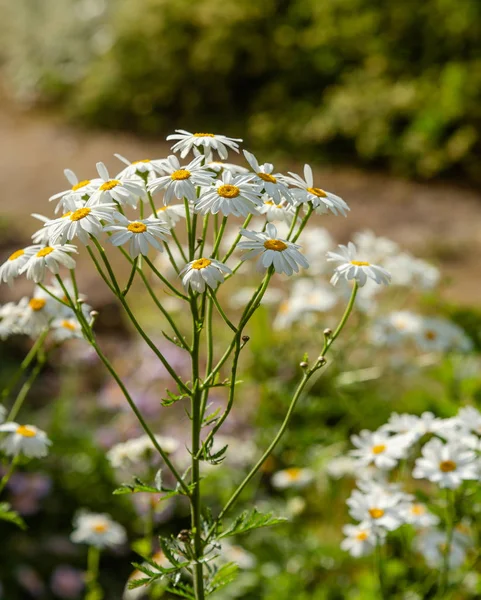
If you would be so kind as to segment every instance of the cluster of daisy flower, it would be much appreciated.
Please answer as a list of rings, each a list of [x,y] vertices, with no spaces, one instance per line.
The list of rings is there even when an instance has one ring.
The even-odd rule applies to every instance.
[[[470,525],[463,514],[452,515],[451,523],[444,518],[446,510],[456,511],[451,495],[455,495],[459,507],[462,497],[468,493],[471,486],[481,480],[481,413],[473,406],[466,406],[454,417],[445,419],[437,418],[431,412],[418,415],[393,413],[387,423],[374,432],[364,430],[351,438],[354,448],[350,453],[348,470],[357,477],[357,487],[347,501],[350,516],[358,523],[344,526],[345,538],[341,546],[355,557],[370,554],[376,546],[384,544],[389,533],[405,525],[413,527],[417,533],[414,539],[414,548],[424,556],[428,565],[433,568],[442,568],[445,558],[453,568],[462,565],[473,542]]]

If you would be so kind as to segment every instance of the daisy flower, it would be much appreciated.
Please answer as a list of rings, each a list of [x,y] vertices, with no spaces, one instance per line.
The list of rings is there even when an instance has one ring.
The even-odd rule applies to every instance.
[[[106,514],[102,514],[83,512],[76,516],[74,523],[74,530],[69,538],[76,543],[84,543],[98,548],[115,547],[123,544],[127,541],[127,536],[124,527],[112,520],[110,516]]]
[[[414,469],[412,474],[415,479],[426,479],[437,484],[442,488],[455,489],[459,487],[465,480],[477,480],[479,477],[478,469],[479,465],[475,452],[454,441],[444,444],[441,440],[434,438],[425,444],[422,450],[422,456],[416,460]]]
[[[334,307],[338,301],[338,297],[329,285],[322,281],[316,279],[304,278],[295,279],[292,289],[291,296],[287,299],[280,303],[278,312],[274,322],[274,328],[279,329],[284,329],[288,327],[303,316],[311,316],[316,313],[320,313],[328,311]]]
[[[369,523],[373,527],[383,529],[387,531],[391,531],[398,528],[402,523],[399,499],[396,494],[389,494],[380,488],[367,493],[364,493],[359,490],[354,490],[346,502],[349,507],[349,513],[356,520]]]
[[[273,486],[278,489],[295,488],[297,489],[305,487],[311,483],[314,478],[313,470],[305,468],[292,467],[277,472],[273,475],[271,481]]]
[[[113,446],[107,453],[107,457],[113,468],[124,468],[131,465],[142,462],[153,455],[156,451],[149,436],[144,435],[137,438],[131,439]],[[155,438],[165,452],[170,453],[174,452],[179,446],[178,442],[174,437],[156,435]]]
[[[403,509],[402,513],[404,522],[412,525],[416,527],[423,528],[435,526],[439,523],[440,519],[437,516],[430,512],[424,504],[418,502],[414,502],[406,505]]]
[[[205,166],[210,169],[211,169],[217,173],[221,173],[224,170],[230,171],[234,175],[241,175],[248,174],[249,170],[242,166],[231,163],[227,163],[222,161],[213,161],[207,162],[206,160]]]
[[[258,209],[258,213],[265,215],[268,222],[278,221],[283,222],[287,225],[290,226],[295,217],[296,209],[283,197],[276,203],[272,198],[265,194],[263,197],[263,204]]]
[[[112,244],[119,247],[129,241],[129,253],[132,258],[136,258],[140,254],[147,255],[149,250],[149,244],[162,253],[164,246],[157,240],[167,241],[166,235],[170,233],[164,222],[158,219],[147,219],[136,221],[131,221],[120,213],[116,215],[116,221],[120,224],[104,227],[105,232],[115,232],[109,239]]]
[[[129,205],[135,208],[139,198],[145,201],[147,199],[144,186],[140,182],[133,179],[111,179],[108,171],[103,162],[97,162],[97,170],[100,177],[100,182],[92,194],[90,199],[91,205],[108,204],[115,202],[122,206]]]
[[[40,288],[35,288],[32,298],[22,298],[18,304],[19,315],[17,324],[18,331],[33,337],[41,333],[59,313],[59,307],[63,306]]]
[[[175,155],[170,155],[161,168],[166,174],[159,177],[151,181],[148,186],[149,191],[153,193],[163,188],[164,192],[163,203],[167,206],[174,197],[180,200],[186,198],[192,202],[197,198],[196,186],[210,187],[216,174],[202,166],[203,158],[202,156],[197,157],[186,166],[182,166]]]
[[[341,549],[348,552],[352,556],[356,558],[370,554],[376,546],[378,536],[374,532],[369,523],[365,522],[356,525],[348,524],[343,527],[343,531],[345,538],[341,543]]]
[[[169,229],[173,229],[178,222],[183,218],[186,218],[185,206],[182,204],[171,205],[163,206],[157,209],[156,210],[155,214],[151,215],[150,219],[158,219],[164,222]]]
[[[69,244],[52,244],[54,245],[44,247],[40,249],[34,254],[30,256],[28,260],[20,270],[20,274],[25,273],[27,278],[37,283],[44,281],[47,268],[52,274],[58,274],[61,265],[70,270],[75,268],[76,262],[69,254],[78,252],[76,246]]]
[[[48,245],[49,241],[49,234],[48,230],[43,226],[40,230],[36,231],[31,237],[33,244],[39,244],[43,246]],[[37,213],[32,213],[31,216],[42,222],[44,224],[52,220],[48,217]]]
[[[115,177],[120,180],[127,179],[133,179],[140,178],[143,182],[146,177],[149,180],[157,176],[162,167],[165,162],[165,159],[157,159],[153,160],[149,159],[143,159],[131,162],[126,158],[119,154],[115,154],[113,155],[127,166]]]
[[[314,186],[313,174],[310,166],[306,164],[304,167],[304,180],[299,175],[289,172],[290,177],[283,177],[284,181],[297,189],[291,190],[291,194],[298,205],[310,202],[314,208],[318,213],[324,214],[330,211],[335,215],[341,214],[345,217],[348,210],[350,210],[348,205],[343,199],[336,195]]]
[[[446,533],[438,530],[428,530],[420,535],[416,540],[417,549],[423,556],[429,567],[434,568],[441,569],[444,565],[446,549]],[[465,562],[466,554],[466,550],[464,540],[460,540],[455,533],[449,548],[449,553],[448,562],[450,569],[455,569],[460,567]]]
[[[24,313],[24,307],[22,303],[9,302],[0,306],[0,339],[3,340],[16,333],[22,333],[19,328],[19,321]]]
[[[215,290],[218,284],[224,282],[224,274],[228,274],[232,273],[231,269],[222,263],[212,258],[200,258],[190,262],[181,270],[180,275],[182,275],[182,282],[186,291],[190,288],[200,293],[205,291],[206,285]]]
[[[0,267],[0,282],[4,282],[11,286],[13,281],[13,280],[21,274],[22,269],[28,261],[31,256],[35,254],[41,249],[41,245],[33,245],[13,252],[6,261]]]
[[[220,212],[225,216],[231,215],[247,217],[249,213],[256,214],[256,208],[262,206],[260,188],[256,184],[252,183],[253,175],[241,176],[234,175],[229,171],[223,171],[221,180],[216,181],[215,186],[202,191],[200,198],[195,200],[195,209],[199,212],[203,214],[211,213],[216,214]]]
[[[62,243],[78,238],[83,244],[87,245],[90,240],[90,236],[96,237],[101,233],[103,225],[102,221],[110,222],[114,217],[116,206],[114,203],[98,205],[92,196],[86,203],[77,203],[71,208],[74,210],[64,213],[61,217],[48,222],[45,225],[48,229],[51,244]]]
[[[223,135],[208,133],[191,133],[184,130],[175,130],[175,133],[166,137],[167,141],[178,140],[172,147],[173,152],[180,152],[181,158],[185,158],[189,152],[195,149],[203,149],[207,161],[212,160],[212,156],[213,150],[217,152],[222,160],[228,159],[228,147],[238,153],[239,149],[237,142],[242,142],[241,139],[230,138]]]
[[[407,339],[411,339],[419,330],[422,324],[422,317],[409,311],[395,311],[377,320],[371,329],[370,336],[373,342],[378,345],[395,346]]]
[[[299,267],[308,268],[309,264],[305,257],[299,251],[301,246],[282,239],[277,239],[277,229],[272,223],[268,223],[266,227],[266,232],[257,232],[241,229],[240,233],[250,241],[245,241],[239,242],[238,248],[250,251],[242,257],[243,261],[259,256],[258,267],[261,269],[265,269],[273,265],[276,272],[291,275],[295,272],[299,272]]]
[[[441,352],[456,351],[465,352],[472,349],[472,341],[466,335],[462,329],[454,323],[443,319],[432,317],[423,318],[421,325],[416,333],[415,338],[416,342],[422,351],[427,352]]]
[[[8,422],[0,425],[0,433],[4,433],[8,434],[0,441],[0,449],[10,456],[17,456],[21,454],[27,457],[34,458],[41,458],[47,456],[48,452],[48,446],[52,444],[45,432],[32,425],[23,425],[13,422]]]
[[[51,330],[53,338],[58,344],[70,339],[83,339],[82,327],[77,319],[73,317],[69,318],[62,318],[54,319],[51,323]]]
[[[398,434],[402,436],[407,436],[403,439],[411,439],[412,443],[418,441],[426,432],[424,423],[419,416],[406,413],[400,414],[394,412],[390,416],[389,420],[380,429],[380,431]]]
[[[70,206],[72,202],[76,202],[87,197],[102,184],[101,180],[97,178],[92,180],[82,180],[80,181],[73,171],[69,169],[65,169],[64,174],[71,185],[71,188],[58,193],[50,197],[49,201],[59,200],[55,212],[70,210]]]
[[[245,157],[255,174],[255,181],[268,195],[276,204],[280,204],[283,199],[292,201],[293,200],[291,192],[282,179],[282,175],[278,174],[273,174],[274,166],[270,163],[266,163],[260,165],[255,156],[251,153],[245,150],[243,152]]]
[[[475,407],[471,406],[465,406],[460,409],[455,419],[456,424],[461,430],[474,433],[481,436],[481,413]]]
[[[356,449],[350,452],[352,456],[358,459],[358,464],[362,466],[366,466],[373,463],[378,469],[389,470],[395,467],[400,459],[405,457],[408,444],[404,436],[391,436],[382,432],[371,432],[363,429],[360,434],[351,436],[351,440]]]
[[[355,245],[350,241],[347,246],[339,245],[339,253],[331,252],[327,252],[327,261],[331,262],[333,261],[341,263],[335,269],[334,274],[331,279],[331,284],[336,285],[341,277],[347,280],[356,280],[360,287],[364,286],[369,278],[379,284],[389,284],[391,279],[390,273],[381,267],[365,261],[356,260],[357,252]]]

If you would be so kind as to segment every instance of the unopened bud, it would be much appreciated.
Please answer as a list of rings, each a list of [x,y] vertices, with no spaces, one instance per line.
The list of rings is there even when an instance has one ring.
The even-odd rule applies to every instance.
[[[330,338],[331,337],[333,332],[332,331],[330,328],[326,328],[323,333],[326,338]]]
[[[178,540],[182,542],[190,542],[191,536],[191,532],[188,530],[185,529],[180,531],[177,537]]]
[[[327,362],[326,358],[324,356],[320,356],[317,361],[319,365],[320,366],[324,366]]]
[[[243,343],[245,344],[246,343],[250,340],[250,337],[246,335],[244,335],[243,337],[242,335],[242,339],[241,337]]]
[[[200,244],[198,245],[202,244],[203,240],[203,238],[197,238],[197,241],[196,239],[197,244]]]
[[[308,363],[306,361],[302,361],[299,366],[303,369],[306,369],[308,367]]]
[[[92,310],[90,313],[91,318],[95,319],[99,314],[99,312],[95,310]]]
[[[78,305],[81,305],[85,303],[85,299],[81,298],[77,298],[76,302],[77,302]]]

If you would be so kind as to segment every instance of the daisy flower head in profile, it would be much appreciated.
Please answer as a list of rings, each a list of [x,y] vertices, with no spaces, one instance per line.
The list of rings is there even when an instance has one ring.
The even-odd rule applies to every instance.
[[[402,524],[401,508],[402,504],[399,501],[399,497],[395,494],[387,493],[380,486],[376,489],[365,493],[359,490],[354,490],[347,501],[350,515],[356,520],[369,523],[374,528],[389,531],[396,529]]]
[[[167,236],[170,232],[165,223],[159,219],[147,219],[131,221],[122,214],[118,213],[115,218],[117,224],[111,225],[104,227],[104,231],[114,233],[110,238],[110,242],[115,246],[120,246],[129,241],[129,253],[132,258],[136,258],[140,254],[147,255],[149,250],[150,245],[160,252],[164,251],[161,242],[167,242]]]
[[[343,199],[336,195],[314,186],[314,181],[312,169],[307,163],[304,167],[304,180],[299,175],[289,172],[290,177],[283,176],[284,182],[296,188],[290,191],[297,205],[302,204],[311,203],[316,212],[323,214],[331,212],[335,215],[341,215],[345,216],[350,209],[346,202]]]
[[[471,432],[477,434],[478,436],[481,435],[481,412],[473,406],[464,406],[459,410],[457,415],[455,418],[455,427],[459,429],[464,432]]]
[[[54,319],[51,324],[51,330],[52,336],[56,343],[61,343],[70,339],[83,339],[82,328],[79,321],[74,317],[67,318],[61,317],[63,318]]]
[[[269,195],[264,194],[262,199],[263,203],[258,210],[260,214],[265,215],[267,222],[273,222],[277,221],[285,223],[289,227],[295,217],[296,219],[296,210],[294,206],[283,197],[281,197],[280,201],[276,203]]]
[[[10,456],[15,456],[22,455],[31,458],[41,458],[47,456],[48,452],[48,448],[51,443],[45,432],[32,425],[23,425],[13,422],[8,422],[0,425],[0,433],[7,434],[0,442],[0,449]]]
[[[341,543],[341,549],[348,552],[352,557],[359,557],[369,555],[376,546],[378,537],[374,532],[371,526],[367,521],[356,525],[348,524],[343,527],[343,531],[345,538]]]
[[[168,229],[173,229],[175,226],[181,219],[186,217],[185,205],[181,204],[175,204],[173,205],[167,205],[156,209],[155,213],[151,215],[150,219],[158,219],[164,222]]]
[[[296,488],[297,489],[304,488],[312,482],[314,478],[314,474],[311,469],[295,467],[291,467],[277,472],[273,475],[271,481],[273,486],[278,489]]]
[[[466,480],[479,480],[479,460],[475,453],[462,444],[456,441],[451,441],[444,443],[439,439],[433,438],[424,445],[422,449],[422,456],[416,460],[412,475],[417,479],[427,479],[443,488],[452,489],[457,489]]]
[[[249,173],[248,169],[242,166],[235,164],[222,161],[211,161],[205,163],[205,166],[210,169],[217,173],[221,173],[225,170],[230,171],[234,175],[244,175]],[[199,156],[202,154],[194,149],[194,154]]]
[[[19,327],[19,323],[24,314],[25,306],[25,299],[17,303],[13,302],[9,302],[3,305],[0,305],[0,340],[5,340],[12,335],[18,333],[23,333]]]
[[[75,173],[69,169],[65,169],[64,174],[71,186],[71,188],[55,194],[49,198],[49,201],[59,200],[59,201],[55,209],[55,214],[61,210],[64,212],[70,209],[71,203],[79,201],[83,199],[86,200],[97,188],[103,182],[97,178],[90,180],[79,180]]]
[[[154,179],[149,183],[148,188],[151,193],[155,193],[159,190],[164,190],[164,195],[163,199],[164,205],[168,205],[174,197],[181,201],[185,197],[192,202],[197,198],[196,186],[209,187],[213,182],[215,175],[211,170],[207,169],[202,166],[203,160],[202,156],[195,158],[186,166],[182,166],[175,155],[170,155],[164,162],[161,168],[162,175]]]
[[[50,243],[55,244],[59,243],[64,244],[77,238],[82,243],[86,245],[90,242],[90,236],[97,237],[101,233],[103,225],[102,221],[110,222],[114,217],[116,209],[116,204],[112,203],[108,204],[98,205],[92,196],[86,203],[76,203],[72,207],[73,210],[68,211],[58,218],[47,222],[45,226],[48,230]]]
[[[436,529],[428,529],[420,534],[416,539],[416,545],[417,549],[423,556],[428,566],[434,569],[441,569],[445,563],[446,557],[446,532]],[[466,541],[455,533],[449,547],[448,565],[450,569],[455,569],[460,567],[465,562],[466,556]]]
[[[35,254],[41,249],[41,245],[38,244],[19,249],[12,253],[4,263],[0,267],[0,282],[4,282],[11,286],[14,279],[18,277],[21,273],[23,268],[31,256]]]
[[[425,504],[418,502],[405,503],[402,512],[404,522],[412,525],[416,527],[423,528],[435,526],[439,523],[440,520],[438,516],[429,511]]]
[[[306,258],[299,252],[300,246],[286,240],[277,238],[277,229],[272,223],[268,223],[265,232],[256,232],[243,229],[240,230],[241,235],[250,240],[239,242],[237,248],[249,251],[242,258],[243,261],[251,259],[259,256],[258,267],[263,270],[269,268],[272,264],[276,273],[284,273],[290,276],[295,272],[299,272],[299,267],[308,268],[309,264]]]
[[[18,303],[19,316],[17,321],[18,331],[28,335],[35,336],[41,333],[51,322],[55,318],[61,314],[62,305],[39,287],[36,287],[31,298],[25,297]]]
[[[54,274],[58,274],[60,270],[60,265],[70,270],[75,268],[76,263],[71,254],[78,253],[76,246],[69,244],[53,244],[41,248],[29,257],[27,261],[20,270],[20,274],[25,273],[26,277],[36,283],[43,282],[47,270]]]
[[[380,266],[372,264],[366,261],[358,260],[356,246],[350,241],[347,246],[343,245],[338,246],[339,252],[327,252],[327,261],[340,263],[335,269],[331,282],[334,286],[342,277],[348,281],[355,280],[360,287],[364,286],[369,279],[373,280],[375,283],[388,285],[391,281],[391,277],[390,273]]]
[[[180,152],[180,157],[185,158],[189,152],[195,149],[202,150],[205,157],[206,162],[211,162],[213,157],[213,151],[216,151],[222,160],[226,160],[228,156],[228,148],[238,153],[239,151],[239,146],[237,142],[242,142],[242,139],[229,138],[223,135],[208,133],[193,133],[183,130],[175,130],[175,133],[167,136],[167,141],[177,140],[172,147],[173,152]]]
[[[116,179],[129,179],[138,180],[139,178],[143,181],[149,181],[155,177],[157,177],[160,171],[161,167],[164,163],[166,159],[142,159],[131,162],[126,158],[121,155],[116,153],[114,156],[127,166],[117,174]]]
[[[219,283],[224,283],[224,274],[232,274],[231,269],[219,261],[212,258],[200,258],[190,262],[180,271],[183,285],[186,290],[191,289],[200,293],[205,291],[206,285],[215,290]]]
[[[135,208],[139,199],[147,201],[145,189],[141,182],[133,179],[112,179],[104,163],[98,161],[97,166],[97,170],[100,178],[99,183],[89,199],[93,205],[111,204],[113,202],[117,203],[121,206],[129,205]]]
[[[45,226],[42,226],[41,229],[33,233],[31,237],[33,244],[39,244],[43,246],[49,245],[50,238],[48,230]],[[52,220],[48,217],[37,213],[32,213],[31,216],[40,221],[44,224]]]
[[[243,152],[246,159],[255,174],[255,181],[274,202],[275,204],[279,204],[284,199],[292,202],[293,200],[291,192],[283,180],[281,174],[273,174],[274,166],[270,163],[265,163],[260,165],[256,157],[251,153],[245,150]]]
[[[384,470],[389,470],[395,467],[400,459],[406,457],[408,445],[406,440],[403,435],[393,436],[389,436],[387,433],[362,430],[359,435],[353,435],[350,439],[356,448],[349,453],[357,459],[359,466],[366,466],[373,464],[378,468]]]
[[[101,549],[106,548],[112,548],[120,546],[126,542],[127,538],[126,532],[123,526],[112,520],[108,514],[101,514],[86,512],[81,512],[74,518],[74,530],[69,538],[76,543],[84,543]]]
[[[225,216],[231,215],[246,217],[250,214],[256,214],[258,207],[262,206],[261,191],[258,185],[252,182],[254,175],[234,175],[229,171],[226,170],[222,172],[221,179],[216,181],[215,186],[203,190],[199,198],[195,200],[195,210],[204,215],[208,213],[216,214],[220,212]]]

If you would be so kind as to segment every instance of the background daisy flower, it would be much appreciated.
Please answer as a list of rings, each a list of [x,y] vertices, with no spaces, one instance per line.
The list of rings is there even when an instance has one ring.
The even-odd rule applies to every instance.
[[[204,150],[206,161],[212,160],[212,151],[216,151],[221,159],[224,160],[228,157],[228,148],[238,152],[239,146],[236,142],[242,142],[242,139],[229,138],[223,135],[208,133],[191,133],[187,131],[178,129],[172,134],[166,137],[167,141],[178,140],[172,147],[173,152],[180,152],[181,158],[185,158],[189,152],[195,148]]]
[[[113,203],[99,205],[92,197],[85,203],[74,203],[73,210],[69,211],[60,217],[46,223],[44,227],[48,228],[49,238],[51,243],[63,243],[78,238],[83,244],[87,245],[90,240],[90,236],[96,237],[101,233],[103,225],[102,221],[109,222],[113,220],[117,205]]]
[[[98,548],[115,547],[123,544],[127,541],[127,536],[124,527],[112,520],[108,514],[102,514],[83,512],[76,516],[74,523],[74,530],[70,536],[72,541],[76,543],[84,543]]]
[[[357,250],[355,245],[350,241],[347,246],[343,245],[338,246],[339,252],[327,252],[327,261],[336,261],[340,263],[335,269],[334,274],[331,279],[331,284],[336,285],[340,278],[357,281],[360,287],[364,286],[369,278],[379,284],[389,284],[391,280],[391,276],[389,272],[380,266],[372,264],[366,261],[357,260]]]
[[[159,219],[148,219],[131,221],[120,213],[116,216],[116,220],[119,224],[104,227],[104,231],[109,232],[114,232],[109,241],[116,246],[120,246],[129,241],[129,253],[132,258],[136,258],[140,254],[147,255],[149,250],[149,246],[152,246],[159,251],[163,252],[163,247],[159,240],[164,241],[168,241],[166,236],[170,233],[164,222]]]
[[[144,181],[145,179],[150,180],[158,176],[159,172],[161,172],[161,166],[165,163],[165,159],[143,159],[131,162],[126,158],[117,153],[113,155],[127,166],[117,174],[116,179],[133,179],[134,181],[138,179]]]
[[[0,267],[0,281],[11,285],[14,279],[20,275],[22,269],[28,261],[30,257],[41,249],[41,245],[33,245],[13,252],[9,257]]]
[[[69,244],[62,245],[58,244],[54,244],[39,249],[35,254],[32,254],[24,265],[20,270],[20,274],[26,273],[26,278],[38,283],[44,280],[47,269],[54,274],[58,274],[61,265],[68,269],[75,269],[76,262],[70,254],[78,252],[76,246]]]
[[[64,174],[72,187],[68,189],[53,195],[49,199],[49,201],[59,200],[54,212],[69,210],[71,203],[81,200],[85,196],[90,196],[92,192],[96,190],[98,186],[102,184],[102,180],[98,179],[98,178],[90,180],[79,180],[75,173],[69,169],[65,169]]]
[[[8,456],[16,456],[20,454],[32,458],[40,458],[45,457],[48,453],[48,446],[52,444],[45,432],[32,425],[23,425],[13,422],[8,422],[0,425],[0,433],[6,433],[5,438],[0,441],[0,447]]]
[[[157,209],[155,213],[151,215],[150,219],[158,219],[164,222],[169,229],[173,229],[176,224],[183,218],[186,218],[186,213],[184,204],[176,204],[172,205],[163,206]]]

